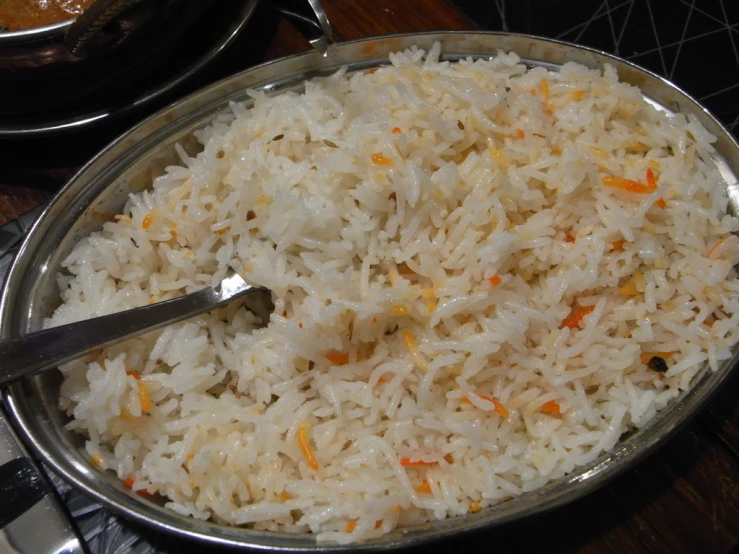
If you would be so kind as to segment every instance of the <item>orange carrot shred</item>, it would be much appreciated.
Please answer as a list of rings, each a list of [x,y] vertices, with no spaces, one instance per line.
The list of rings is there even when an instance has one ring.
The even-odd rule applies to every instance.
[[[727,239],[729,237],[724,237],[713,244],[713,245],[710,249],[706,257],[710,259],[712,258],[712,256],[719,246],[724,243]]]
[[[557,415],[561,414],[559,404],[553,400],[550,400],[542,405],[539,410],[541,412],[546,414]]]
[[[92,456],[91,455],[90,462],[96,467],[102,467],[103,463],[104,463],[104,459],[102,455],[98,453]]]
[[[140,380],[141,378],[140,374],[137,373],[132,371],[126,370],[126,375],[128,375],[134,377],[135,380]]]
[[[489,283],[490,281],[491,286],[495,287],[501,284],[502,280],[499,276],[495,275],[492,276],[488,278]]]
[[[153,221],[153,215],[150,213],[143,218],[142,223],[142,227],[145,231],[146,230],[150,227]]]
[[[146,388],[143,384],[139,384],[138,389],[138,395],[141,408],[142,412],[150,412],[152,405],[151,398]]]
[[[329,352],[331,353],[324,354],[324,358],[337,365],[343,365],[349,363],[349,357],[348,353],[340,352]]]
[[[303,327],[303,326],[302,322],[299,322],[298,327],[302,329]]]
[[[424,494],[428,494],[432,492],[432,490],[428,481],[424,480],[422,484],[414,489],[419,493]]]
[[[357,522],[355,521],[351,521],[346,524],[346,531],[349,533],[353,532],[356,526]]]
[[[373,316],[372,319],[372,323],[376,323],[378,321],[376,316]]]
[[[373,154],[371,158],[372,162],[377,165],[384,166],[389,166],[393,165],[393,161],[391,159],[384,156],[380,154]]]
[[[595,309],[595,306],[588,306],[582,308],[578,310],[574,310],[563,322],[562,327],[577,328],[584,317],[590,313]]]
[[[394,127],[391,132],[394,134],[400,134],[402,132],[400,128],[398,127]]]
[[[383,522],[383,519],[382,519],[375,521],[375,529],[377,529],[381,527]]]
[[[659,198],[656,202],[657,206],[662,209],[663,209],[666,207],[666,203],[664,199],[663,198]]]
[[[565,239],[565,242],[569,243],[573,243],[576,241],[575,237],[572,236],[568,234]]]
[[[517,132],[518,139],[519,138],[525,138],[525,133],[522,129],[518,129]]]
[[[625,239],[619,239],[611,243],[613,247],[614,250],[622,250],[625,243]]]
[[[645,185],[639,182],[624,178],[606,175],[602,177],[603,184],[609,187],[624,190],[630,192],[642,194],[647,194],[653,192],[653,188],[647,185]]]
[[[298,444],[309,466],[314,470],[318,470],[319,466],[309,442],[308,437],[308,432],[307,427],[304,425],[298,429],[297,436]]]
[[[657,189],[658,188],[654,174],[653,170],[649,167],[646,172],[646,180],[649,187],[653,189]]]
[[[134,482],[134,479],[131,477],[127,477],[123,483],[124,488],[131,490],[133,486]]]

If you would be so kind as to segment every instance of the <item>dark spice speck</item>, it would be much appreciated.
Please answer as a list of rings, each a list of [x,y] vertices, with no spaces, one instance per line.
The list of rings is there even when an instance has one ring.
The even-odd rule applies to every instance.
[[[662,373],[666,372],[668,370],[668,366],[665,360],[658,356],[653,356],[649,361],[647,365],[649,369]]]

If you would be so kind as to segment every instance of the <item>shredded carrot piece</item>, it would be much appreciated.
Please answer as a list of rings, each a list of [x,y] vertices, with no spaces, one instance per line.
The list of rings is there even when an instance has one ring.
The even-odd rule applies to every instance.
[[[142,223],[142,227],[145,231],[146,230],[150,227],[153,221],[153,215],[150,213],[143,218]]]
[[[573,309],[573,312],[563,321],[562,327],[577,328],[584,317],[592,312],[595,308],[595,306],[589,306],[576,310]]]
[[[372,319],[372,323],[376,323],[378,321],[376,316],[373,316]]]
[[[377,529],[381,527],[383,522],[383,519],[382,519],[375,521],[375,529]]]
[[[391,133],[395,134],[399,134],[403,131],[398,127],[394,127],[391,131]]]
[[[436,306],[437,305],[435,301],[430,300],[426,302],[426,306],[429,312],[430,313],[431,313],[435,310]]]
[[[498,275],[494,275],[490,277],[489,276],[488,280],[493,287],[495,287],[501,284],[502,280]]]
[[[655,160],[649,160],[649,166],[655,169],[657,169],[661,168],[661,164],[659,161]]]
[[[104,459],[100,453],[91,456],[90,460],[91,464],[95,466],[96,467],[102,467],[103,463],[104,463]]]
[[[572,236],[568,234],[565,239],[565,242],[570,243],[575,243],[576,239]]]
[[[540,88],[545,99],[546,100],[548,100],[549,94],[549,87],[548,80],[545,78],[541,80]]]
[[[417,348],[417,343],[415,338],[409,330],[405,329],[402,332],[402,338],[403,342],[413,359],[415,364],[424,372],[428,370],[428,367]]]
[[[346,523],[346,531],[349,533],[353,532],[356,526],[357,522],[355,521],[351,521]]]
[[[570,94],[570,99],[576,101],[582,99],[582,98],[586,93],[587,92],[580,90],[576,90],[578,91],[572,91]]]
[[[324,354],[324,358],[337,365],[343,365],[349,363],[349,357],[348,353],[340,352],[329,352],[331,353]]]
[[[650,188],[656,189],[658,188],[654,174],[653,170],[649,167],[646,172],[646,179],[647,183]]]
[[[522,129],[518,129],[517,132],[518,139],[519,138],[525,138],[525,133]]]
[[[138,389],[138,396],[142,412],[150,412],[152,405],[151,398],[144,384],[139,384]]]
[[[119,417],[123,420],[130,423],[135,423],[136,419],[126,408],[122,408],[121,413]]]
[[[445,461],[446,461],[451,464],[452,463],[454,463],[454,459],[452,455],[450,454],[446,454],[444,457]]]
[[[716,242],[710,249],[706,257],[710,259],[712,259],[713,255],[718,248],[727,240],[728,236],[724,237]]]
[[[298,327],[302,329],[303,327],[303,326],[302,322],[299,322]]]
[[[619,239],[611,243],[613,247],[614,250],[622,250],[625,243],[625,239]]]
[[[316,459],[313,451],[309,443],[307,426],[303,425],[298,429],[297,436],[298,444],[308,464],[313,470],[319,470],[319,465]]]
[[[608,157],[609,155],[607,152],[602,149],[595,147],[589,147],[589,150],[598,155],[604,157]]]
[[[619,288],[619,294],[627,296],[635,296],[639,294],[639,293],[634,282],[630,282],[625,285]]]
[[[414,489],[419,493],[424,494],[428,494],[432,492],[432,490],[428,481],[424,480],[422,484]]]
[[[217,234],[221,235],[225,234],[228,230],[228,228],[223,228],[216,231]]]
[[[539,411],[546,414],[557,415],[561,414],[559,404],[553,400],[550,400],[542,405],[539,409]]]
[[[653,357],[657,356],[666,360],[670,359],[678,352],[674,351],[670,351],[666,352],[643,352],[640,356],[640,360],[642,364],[647,364]]]
[[[488,395],[479,395],[479,397],[490,402],[494,405],[494,412],[500,416],[505,418],[509,416],[509,412],[500,402]],[[460,401],[463,403],[472,403],[469,399],[465,397]]]
[[[394,511],[399,512],[402,510],[402,506],[400,505],[395,505],[393,509]]]
[[[536,96],[538,93],[539,92],[535,89],[530,89],[530,94],[533,94],[531,95]]]
[[[615,188],[635,193],[646,194],[653,192],[654,189],[639,182],[624,178],[606,175],[602,177],[603,184],[609,187]]]
[[[288,492],[283,490],[279,495],[279,499],[283,502],[285,502],[293,498],[293,496],[289,493]]]
[[[389,166],[393,165],[393,161],[391,159],[384,156],[380,154],[373,154],[371,158],[372,162],[377,165],[384,166]]]
[[[437,462],[411,461],[410,457],[400,458],[400,465],[404,467],[421,467],[435,465],[437,464]]]
[[[126,370],[126,375],[128,375],[134,377],[135,380],[140,380],[141,378],[140,374],[137,373],[137,372]]]
[[[663,209],[666,207],[666,203],[664,199],[662,198],[660,198],[655,202],[659,208]]]
[[[482,510],[482,507],[479,501],[472,501],[469,506],[468,511],[470,513],[476,513]]]
[[[422,298],[432,298],[435,296],[435,292],[433,288],[425,288],[427,289],[422,289],[421,294]]]
[[[132,477],[127,477],[123,483],[124,488],[131,490],[135,481],[134,480]]]
[[[390,308],[387,313],[391,316],[403,316],[408,315],[409,311],[407,307],[403,305],[397,305]]]

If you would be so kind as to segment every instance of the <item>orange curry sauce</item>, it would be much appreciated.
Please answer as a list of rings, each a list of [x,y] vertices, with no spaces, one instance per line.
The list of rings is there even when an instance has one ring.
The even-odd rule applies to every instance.
[[[0,32],[22,30],[51,24],[74,18],[81,13],[91,4],[94,0],[0,0]]]

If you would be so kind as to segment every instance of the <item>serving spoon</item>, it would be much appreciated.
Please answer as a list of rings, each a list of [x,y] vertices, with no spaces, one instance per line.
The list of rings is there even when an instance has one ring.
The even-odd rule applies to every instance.
[[[246,295],[245,306],[266,325],[274,308],[269,289],[248,285],[237,273],[223,279],[216,287],[210,286],[180,297],[146,306],[62,325],[0,341],[0,386],[47,369],[55,368],[64,363],[83,356],[92,351],[109,346],[225,305],[236,299]]]

